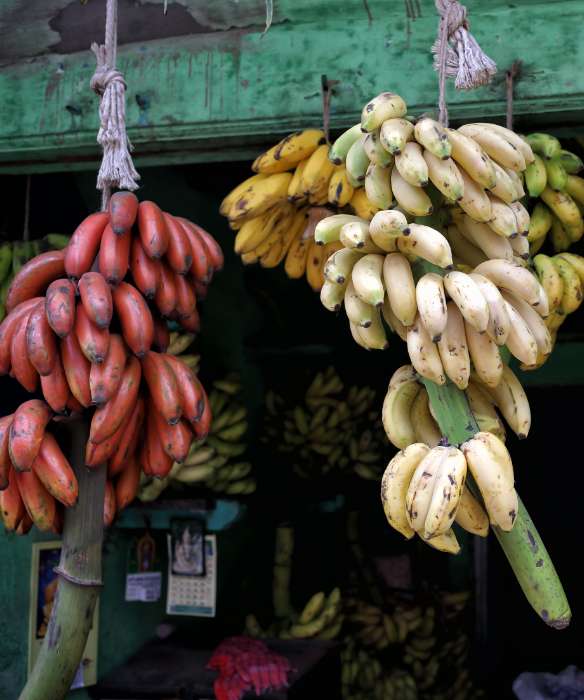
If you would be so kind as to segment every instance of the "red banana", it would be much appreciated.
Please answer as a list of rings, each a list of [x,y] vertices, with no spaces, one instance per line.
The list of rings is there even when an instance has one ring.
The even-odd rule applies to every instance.
[[[194,282],[194,286],[197,300],[201,301],[205,299],[207,295],[208,291],[208,283],[204,283],[200,281],[195,279]]]
[[[86,444],[85,459],[85,466],[91,468],[96,467],[103,463],[107,462],[117,449],[124,433],[126,420],[122,422],[116,431],[106,439],[98,444],[88,440]]]
[[[8,480],[8,487],[0,492],[0,510],[5,528],[9,531],[15,531],[26,513],[24,505],[17,482],[14,468],[10,466]]]
[[[38,477],[33,471],[21,472],[14,471],[19,490],[27,512],[38,529],[42,531],[47,531],[51,530],[55,517],[56,504],[55,500],[47,490]]]
[[[6,489],[9,484],[9,474],[12,467],[8,446],[10,429],[13,419],[13,414],[0,418],[0,491]]]
[[[170,364],[176,378],[181,398],[182,414],[189,422],[194,423],[198,421],[202,416],[206,400],[204,389],[193,370],[183,362],[180,358],[166,353],[163,358]]]
[[[156,259],[160,258],[166,253],[168,246],[168,233],[165,220],[162,212],[158,206],[153,202],[149,201],[144,201],[139,203],[138,216],[138,224],[141,242],[146,254],[151,258]]]
[[[144,400],[139,398],[131,414],[129,419],[124,426],[124,432],[118,445],[108,462],[108,474],[110,477],[115,475],[122,471],[127,461],[135,454],[141,432],[144,419]]]
[[[65,413],[70,394],[70,390],[59,353],[57,352],[55,363],[52,372],[48,375],[40,377],[41,387],[44,399],[55,413],[61,414]]]
[[[70,279],[77,280],[86,272],[90,271],[98,251],[103,231],[109,219],[109,214],[105,212],[99,212],[90,215],[81,222],[73,234],[66,248],[64,261],[66,274]]]
[[[195,232],[204,242],[206,249],[208,258],[213,269],[215,271],[221,270],[224,265],[224,256],[221,248],[213,236],[200,226],[191,222]]]
[[[165,478],[172,468],[173,460],[164,450],[158,433],[155,412],[150,410],[147,417],[147,426],[145,442],[145,453],[144,457],[143,470],[145,474],[159,478]]]
[[[113,313],[113,304],[111,290],[104,277],[99,272],[87,272],[81,277],[78,284],[79,293],[83,307],[87,315],[91,322],[101,329],[108,329],[111,322]]]
[[[176,377],[171,366],[162,355],[154,352],[148,352],[142,359],[142,367],[144,376],[149,388],[152,400],[157,409],[169,424],[174,424],[178,422],[182,414],[181,398]]]
[[[184,318],[188,318],[197,310],[196,299],[193,283],[188,279],[181,275],[176,274],[174,277],[175,286],[177,294],[176,309],[179,319]]]
[[[111,334],[108,352],[103,363],[91,365],[89,380],[91,397],[91,403],[99,406],[110,400],[115,394],[119,386],[127,360],[127,353],[125,344],[120,335],[116,334]]]
[[[29,392],[34,392],[38,385],[38,373],[30,361],[27,348],[26,331],[30,311],[23,318],[21,323],[16,330],[12,337],[10,348],[10,359],[12,374],[23,387]]]
[[[134,354],[140,357],[151,348],[154,337],[154,325],[152,315],[149,308],[144,299],[137,289],[128,283],[123,282],[113,291],[113,299],[115,308],[121,327],[123,338]]]
[[[64,250],[58,251],[49,251],[41,254],[28,261],[19,271],[13,279],[8,291],[5,304],[5,308],[8,313],[14,309],[18,304],[44,293],[50,283],[64,274]]]
[[[206,394],[203,389],[204,404],[203,411],[198,421],[193,424],[192,423],[196,438],[199,440],[206,438],[210,430],[212,422],[212,413],[210,403]]]
[[[156,351],[164,353],[170,344],[170,333],[166,321],[157,314],[153,315],[154,327],[154,335],[153,346]]]
[[[155,294],[154,301],[161,315],[165,317],[169,317],[176,307],[177,299],[177,294],[174,280],[175,275],[163,261],[160,265],[160,282]]]
[[[112,194],[109,205],[110,224],[115,234],[120,235],[130,231],[136,220],[139,203],[137,198],[134,193],[127,191],[120,191]]]
[[[75,317],[75,285],[64,277],[51,283],[48,288],[46,293],[45,306],[48,323],[55,333],[61,338],[67,336],[73,328]]]
[[[184,316],[179,319],[179,324],[186,330],[193,333],[198,333],[200,330],[200,317],[197,309],[194,309],[188,316]]]
[[[116,515],[116,498],[113,484],[109,479],[106,480],[104,496],[104,502],[103,523],[105,528],[111,527]]]
[[[53,435],[49,433],[45,433],[38,453],[32,465],[32,469],[50,494],[61,503],[66,506],[72,506],[77,502],[78,494],[78,482],[73,470]]]
[[[115,235],[109,223],[104,230],[101,241],[98,260],[99,272],[103,275],[107,282],[113,286],[118,285],[124,278],[127,273],[129,266],[129,258],[131,238],[131,232],[121,235]]]
[[[36,370],[41,376],[45,376],[51,373],[55,364],[58,354],[57,342],[52,330],[48,322],[44,301],[39,301],[29,314],[26,330],[26,341],[28,358]]]
[[[81,350],[86,358],[92,363],[102,364],[108,352],[110,340],[109,330],[100,328],[90,321],[86,313],[83,304],[78,304],[76,312],[75,325],[75,334],[79,343]]]
[[[160,281],[160,261],[150,258],[146,253],[141,243],[139,238],[134,238],[131,245],[130,260],[130,270],[135,285],[146,298],[153,299]]]
[[[168,232],[168,247],[166,253],[166,259],[170,267],[177,273],[181,275],[186,275],[192,267],[193,257],[190,241],[182,225],[171,215],[165,212],[164,217]]]
[[[0,324],[0,375],[6,374],[10,371],[11,365],[11,344],[12,338],[17,328],[24,323],[26,326],[26,321],[23,320],[29,313],[42,297],[36,297],[36,298],[25,301],[13,310]]]
[[[33,399],[21,404],[15,411],[10,429],[8,447],[11,461],[16,471],[29,471],[38,453],[45,433],[45,429],[52,416],[50,408],[44,401]]]
[[[136,456],[133,455],[128,461],[123,470],[120,474],[115,485],[115,490],[117,510],[119,512],[128,506],[135,498],[139,487],[140,477],[140,466]]]
[[[126,367],[116,394],[105,404],[96,409],[91,422],[89,439],[93,442],[99,444],[115,433],[123,422],[129,415],[137,399],[141,377],[141,364],[136,358],[131,357]]]
[[[155,423],[158,437],[166,454],[176,462],[183,463],[187,456],[193,439],[193,434],[186,421],[182,420],[173,425],[169,425],[152,405],[149,410],[155,415]]]
[[[75,333],[71,333],[66,337],[61,340],[61,357],[63,366],[69,387],[72,394],[83,407],[88,407],[91,403],[91,398],[89,382],[89,375],[91,365],[83,353],[80,346]]]
[[[212,276],[213,271],[212,266],[207,253],[207,249],[202,239],[198,236],[194,226],[190,221],[181,217],[176,217],[188,237],[191,248],[192,256],[192,260],[191,273],[194,279],[205,282],[209,281]]]

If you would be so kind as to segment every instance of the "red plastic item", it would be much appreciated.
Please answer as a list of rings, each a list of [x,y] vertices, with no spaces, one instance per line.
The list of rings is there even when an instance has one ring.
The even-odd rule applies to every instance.
[[[226,638],[217,648],[209,661],[208,668],[219,671],[219,675],[214,684],[216,700],[240,700],[244,693],[252,690],[259,696],[269,690],[276,690],[288,686],[288,674],[291,669],[289,661],[284,657],[271,651],[263,642],[244,636]]]

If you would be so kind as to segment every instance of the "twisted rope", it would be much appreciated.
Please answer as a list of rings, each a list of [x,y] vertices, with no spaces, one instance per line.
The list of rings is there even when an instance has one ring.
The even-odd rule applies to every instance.
[[[466,8],[456,0],[435,0],[435,5],[440,17],[437,39],[432,48],[434,56],[434,68],[439,74],[439,119],[442,124],[448,125],[448,114],[445,95],[446,89],[446,77],[454,77],[456,89],[470,89],[487,84],[491,81],[496,72],[496,64],[483,52],[475,38],[470,32]]]
[[[125,96],[126,84],[122,73],[116,69],[117,45],[117,0],[107,0],[106,15],[105,44],[101,45],[93,43],[91,49],[96,58],[97,66],[90,83],[91,87],[100,97],[99,115],[100,123],[97,140],[103,151],[102,160],[97,178],[97,189],[102,190],[102,210],[107,209],[113,188],[136,190],[138,186],[137,181],[140,177],[134,166],[130,153],[132,146],[127,136],[125,118]]]

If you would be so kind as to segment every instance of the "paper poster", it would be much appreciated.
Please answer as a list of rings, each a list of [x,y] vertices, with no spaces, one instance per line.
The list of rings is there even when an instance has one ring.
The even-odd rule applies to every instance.
[[[216,539],[215,535],[202,536],[201,543],[203,550],[203,562],[199,553],[197,537],[179,537],[169,534],[167,538],[168,546],[168,584],[166,612],[170,615],[185,615],[203,617],[214,617],[216,612],[216,580],[217,558]],[[193,573],[201,570],[205,571],[203,575]]]

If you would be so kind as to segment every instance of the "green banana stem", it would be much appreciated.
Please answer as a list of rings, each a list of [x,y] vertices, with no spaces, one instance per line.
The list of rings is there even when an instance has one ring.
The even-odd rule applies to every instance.
[[[512,532],[506,532],[497,527],[492,528],[529,603],[545,623],[556,629],[563,629],[569,625],[571,618],[571,610],[561,582],[551,559],[539,534],[521,499],[519,499],[518,513]],[[451,444],[458,445],[471,438],[479,429],[464,392],[459,389],[450,381],[442,387],[429,380],[422,379],[427,390],[433,411],[442,433]],[[424,261],[418,261],[414,267],[416,278],[429,271],[444,274],[443,270]],[[467,483],[476,497],[480,499],[480,493],[469,473]]]
[[[76,505],[65,511],[61,556],[58,569],[59,583],[46,635],[33,671],[20,695],[18,700],[62,700],[67,694],[79,666],[90,630],[101,584],[101,575],[105,465],[101,465],[98,469],[89,470],[84,467],[85,446],[89,432],[87,422],[73,426],[71,459],[79,484],[79,499]]]

